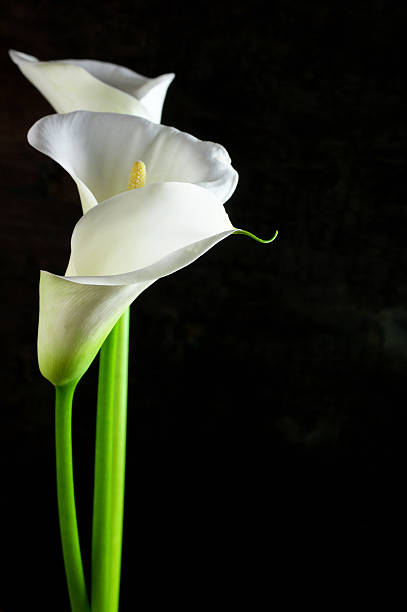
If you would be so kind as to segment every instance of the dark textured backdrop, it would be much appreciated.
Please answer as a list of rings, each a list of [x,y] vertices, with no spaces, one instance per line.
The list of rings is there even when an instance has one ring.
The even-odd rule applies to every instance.
[[[2,111],[1,338],[3,342],[3,404],[0,414],[1,515],[0,608],[7,612],[26,610],[68,610],[57,523],[54,469],[52,388],[38,373],[36,359],[37,292],[40,268],[62,274],[68,261],[70,233],[80,214],[79,200],[71,179],[58,165],[29,147],[25,140],[28,127],[52,109],[5,55],[9,47],[46,59],[89,58],[115,62],[150,76],[172,71],[177,75],[168,92],[162,121],[227,147],[241,180],[227,208],[234,224],[266,237],[279,228],[279,239],[266,247],[241,237],[231,237],[190,267],[155,284],[133,306],[130,382],[127,487],[121,610],[148,610],[165,602],[193,611],[207,598],[223,608],[245,599],[248,609],[261,609],[252,600],[264,587],[272,605],[277,584],[285,577],[294,589],[297,564],[301,576],[317,546],[326,568],[344,549],[346,561],[339,572],[340,593],[353,566],[358,574],[368,561],[375,589],[374,571],[390,564],[398,539],[398,492],[405,487],[398,468],[405,435],[402,426],[407,355],[406,266],[406,100],[404,54],[406,7],[383,1],[349,3],[289,0],[269,3],[147,2],[30,2],[26,0],[2,4]],[[85,560],[88,565],[94,420],[97,367],[95,363],[78,388],[74,413],[75,466],[79,517]],[[320,567],[313,576],[320,590]]]

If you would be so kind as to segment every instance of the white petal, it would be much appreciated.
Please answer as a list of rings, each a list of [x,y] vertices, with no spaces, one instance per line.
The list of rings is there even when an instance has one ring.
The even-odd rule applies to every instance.
[[[76,110],[86,110],[116,112],[146,117],[158,122],[161,118],[162,108],[168,86],[174,78],[174,74],[167,74],[151,79],[121,66],[109,63],[92,60],[64,60],[40,62],[33,56],[11,50],[10,57],[19,67],[23,73],[41,92],[58,112],[70,112]]]
[[[168,87],[176,76],[172,73],[165,74],[155,78],[148,78],[127,68],[110,63],[92,60],[61,60],[59,62],[76,65],[83,68],[88,72],[101,81],[138,99],[147,110],[150,118],[154,121],[159,123],[161,119],[162,109]]]
[[[140,101],[126,93],[108,85],[97,79],[83,68],[76,65],[57,62],[43,62],[22,60],[14,51],[12,58],[26,77],[44,96],[57,112],[65,113],[77,110],[90,110],[100,112],[106,111],[118,113],[126,113],[150,118],[148,111]]]
[[[157,183],[122,193],[96,206],[80,219],[74,230],[71,243],[72,253],[71,259],[76,275],[85,276],[122,274],[149,266],[173,252],[199,241],[217,234],[234,229],[221,203],[207,190],[192,184],[171,182],[173,183]]]
[[[40,310],[38,340],[38,354],[40,369],[43,375],[55,385],[62,385],[80,378],[92,362],[104,340],[124,311],[138,295],[159,278],[172,273],[192,262],[222,239],[233,233],[233,229],[204,239],[172,253],[151,265],[134,272],[116,276],[77,277],[70,278],[62,277],[45,272],[41,272],[40,291]]]
[[[107,113],[79,112],[62,115],[51,115],[40,120],[29,130],[28,137],[30,144],[59,163],[69,172],[79,186],[84,212],[95,204],[127,190],[130,169],[136,160],[143,160],[147,168],[147,183],[172,181],[194,183],[209,190],[224,203],[231,195],[236,187],[238,177],[230,162],[230,157],[222,146],[214,143],[201,141],[190,135],[169,127],[159,125],[139,117]]]
[[[55,385],[62,385],[80,378],[92,362],[103,342],[120,316],[129,305],[151,282],[121,287],[75,283],[47,272],[41,272],[40,287],[40,309],[38,339],[38,357],[41,373]]]
[[[146,109],[147,108],[150,116],[152,120],[158,123],[161,122],[162,109],[168,88],[175,76],[173,73],[168,73],[150,80],[142,87],[138,91],[138,98]]]

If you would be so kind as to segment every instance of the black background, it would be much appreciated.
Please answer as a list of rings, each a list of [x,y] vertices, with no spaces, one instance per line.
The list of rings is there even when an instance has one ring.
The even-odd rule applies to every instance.
[[[407,342],[405,221],[406,217],[406,102],[404,48],[407,11],[403,3],[298,1],[217,3],[101,2],[25,2],[3,4],[1,24],[2,135],[1,316],[3,403],[0,414],[1,518],[0,610],[69,610],[59,539],[54,475],[53,388],[38,373],[36,355],[39,269],[62,274],[68,261],[70,233],[81,212],[75,185],[62,168],[26,144],[27,128],[52,109],[7,57],[9,47],[46,59],[85,58],[115,62],[152,77],[172,70],[178,75],[168,91],[162,121],[204,139],[220,142],[228,149],[241,180],[227,208],[233,224],[265,237],[279,230],[278,241],[265,247],[243,237],[230,237],[188,268],[155,284],[137,299],[132,310],[126,498],[121,610],[148,610],[164,604],[185,608],[242,606],[259,610],[256,599],[262,592],[271,606],[283,581],[287,606],[294,591],[309,605],[319,597],[328,577],[336,580],[325,602],[328,609],[355,579],[363,596],[380,594],[386,567],[393,576],[385,597],[394,593],[400,532],[400,494],[406,485],[400,465],[405,435],[400,419],[404,412]],[[89,571],[89,554],[97,366],[95,362],[77,389],[74,410],[74,452],[78,510],[85,563]],[[298,585],[309,574],[305,587]]]

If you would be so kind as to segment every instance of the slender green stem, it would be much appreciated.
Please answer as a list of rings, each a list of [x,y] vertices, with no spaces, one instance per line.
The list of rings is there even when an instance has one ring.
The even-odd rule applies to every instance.
[[[119,603],[122,543],[125,472],[128,371],[129,319],[128,309],[115,326],[103,345],[100,354],[95,460],[95,475],[92,544],[92,612],[117,612]]]
[[[72,400],[77,381],[64,386],[56,386],[55,419],[56,452],[57,486],[58,505],[61,537],[65,567],[72,612],[89,612],[89,606],[79,542],[74,493],[72,454],[71,423],[72,409]]]

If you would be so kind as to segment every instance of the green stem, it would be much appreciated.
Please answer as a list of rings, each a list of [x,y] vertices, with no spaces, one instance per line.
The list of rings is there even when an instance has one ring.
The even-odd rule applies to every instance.
[[[124,498],[126,440],[128,364],[129,326],[129,310],[127,310],[113,329],[101,348],[100,355],[96,434],[94,499],[92,542],[92,612],[117,612],[119,603]]]
[[[72,454],[71,423],[72,407],[72,400],[77,381],[67,385],[56,387],[55,418],[56,453],[57,485],[58,506],[63,555],[72,612],[89,612],[89,606],[79,542],[74,493]]]

